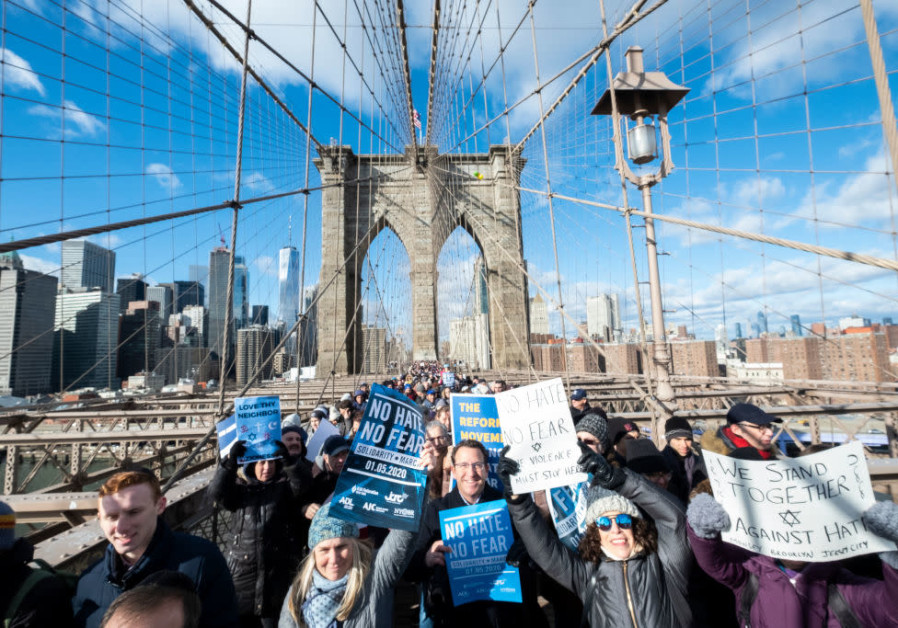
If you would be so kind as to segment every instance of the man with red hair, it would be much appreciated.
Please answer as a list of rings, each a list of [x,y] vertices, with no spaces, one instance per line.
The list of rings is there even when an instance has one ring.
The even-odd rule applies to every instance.
[[[166,505],[158,479],[147,469],[118,472],[105,482],[99,492],[98,520],[104,535],[109,542],[103,558],[93,565],[81,576],[73,602],[76,625],[93,628],[98,627],[107,609],[120,594],[137,586],[150,575],[164,570],[182,572],[194,582],[202,605],[201,626],[237,627],[234,586],[224,558],[215,544],[199,537],[172,531],[161,517]]]

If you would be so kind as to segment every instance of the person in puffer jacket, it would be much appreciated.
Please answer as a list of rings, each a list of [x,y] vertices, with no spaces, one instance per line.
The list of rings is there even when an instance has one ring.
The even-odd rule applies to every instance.
[[[751,552],[720,540],[720,532],[729,529],[731,522],[725,510],[711,495],[701,494],[694,497],[687,510],[688,534],[697,562],[705,572],[734,591],[740,625],[755,628],[777,628],[785,626],[799,626],[805,628],[836,628],[842,626],[898,627],[898,550],[880,553],[884,580],[865,578],[853,574],[836,562],[809,563],[776,559]],[[898,505],[891,502],[878,502],[863,514],[863,521],[868,530],[881,537],[894,541],[898,540]]]
[[[281,444],[280,459],[255,462],[244,466],[245,480],[237,476],[237,460],[245,451],[244,441],[237,441],[219,467],[209,488],[211,496],[219,506],[233,513],[225,540],[225,557],[234,582],[241,628],[261,626],[267,628],[276,626],[281,603],[288,590],[300,558],[300,546],[294,533],[298,520],[297,497],[307,480],[296,466],[284,467],[283,460],[288,456],[286,448]]]
[[[518,462],[506,456],[507,446],[500,459],[498,472],[506,488],[506,498],[513,522],[525,544],[530,557],[552,578],[583,600],[583,623],[596,628],[686,628],[694,625],[686,594],[693,557],[686,541],[684,512],[671,495],[629,470],[610,466],[606,459],[580,443],[583,454],[579,460],[580,470],[594,475],[587,506],[587,527],[577,553],[568,548],[548,529],[548,525],[540,515],[530,495],[517,496],[511,493],[511,479],[520,469]]]

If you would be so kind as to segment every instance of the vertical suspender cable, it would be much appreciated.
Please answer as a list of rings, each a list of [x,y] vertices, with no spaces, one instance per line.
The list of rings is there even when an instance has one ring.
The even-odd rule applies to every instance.
[[[233,323],[233,300],[235,265],[235,254],[240,204],[239,204],[242,167],[243,137],[244,129],[246,87],[248,72],[248,65],[249,45],[251,37],[250,22],[252,0],[247,0],[247,6],[246,31],[239,103],[234,191],[232,205],[232,222],[225,315],[225,321],[223,334],[218,411],[219,416],[223,413],[229,355],[229,348],[233,335],[231,327]]]
[[[540,78],[533,11],[533,5],[535,0],[531,0],[528,6],[530,21],[538,99],[540,111],[540,129],[544,161],[549,212],[558,294],[558,308],[563,311],[564,305],[561,283],[561,276],[558,257],[553,200],[549,167],[547,145],[544,124],[545,118],[543,108],[542,90],[540,84]],[[570,395],[570,377],[567,358],[567,345],[565,321],[562,314],[561,319],[562,349],[562,360],[568,392]]]
[[[313,7],[312,35],[311,40],[311,57],[310,78],[308,90],[307,117],[307,127],[309,131],[306,135],[304,188],[308,189],[310,165],[312,109],[314,86],[315,54],[315,48],[317,24],[317,2]],[[303,218],[299,286],[299,315],[301,319],[306,317],[307,313],[302,310],[304,302],[304,292],[305,288],[304,281],[307,235],[307,223],[309,194],[305,193],[303,203]],[[302,325],[298,325],[296,335],[296,386],[295,413],[299,414],[300,406],[300,386],[302,334]]]

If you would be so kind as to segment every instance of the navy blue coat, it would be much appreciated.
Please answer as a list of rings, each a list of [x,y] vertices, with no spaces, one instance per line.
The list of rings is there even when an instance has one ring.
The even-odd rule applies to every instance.
[[[72,601],[76,625],[97,628],[106,610],[117,597],[125,591],[132,589],[150,575],[163,570],[176,571],[186,574],[196,584],[202,607],[200,627],[237,627],[237,615],[234,586],[224,558],[216,545],[209,541],[192,535],[173,532],[161,518],[157,520],[157,529],[146,552],[133,567],[127,570],[111,544],[107,546],[105,556],[83,573],[78,583],[76,594]]]

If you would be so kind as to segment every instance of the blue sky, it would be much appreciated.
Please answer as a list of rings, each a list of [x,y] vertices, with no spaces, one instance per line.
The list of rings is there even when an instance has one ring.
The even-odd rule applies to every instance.
[[[610,52],[614,73],[622,67],[625,47],[637,43],[645,48],[647,70],[661,69],[692,91],[670,115],[675,171],[652,192],[656,212],[895,260],[898,193],[879,122],[879,109],[859,8],[851,0],[765,3],[746,14],[744,2],[703,3],[673,0],[620,37]],[[5,3],[0,131],[0,237],[14,239],[224,202],[233,194],[240,70],[214,37],[176,0],[54,3],[23,0]],[[776,247],[658,223],[667,318],[707,338],[724,319],[728,330],[765,310],[775,330],[797,312],[805,324],[855,313],[876,319],[898,315],[895,273]],[[437,107],[432,117],[433,137],[443,151],[479,151],[506,138],[519,140],[540,117],[529,19],[513,37],[513,29],[525,14],[526,2],[504,0],[476,5],[445,4]],[[380,135],[376,138],[316,91],[312,101],[312,133],[325,144],[335,137],[358,153],[390,153],[405,142],[404,102],[395,71],[382,75],[352,2],[323,2],[323,10],[366,80],[362,82],[319,11],[314,70],[311,63],[313,11],[307,2],[255,2],[252,23],[258,33]],[[623,294],[625,325],[635,325],[634,282],[623,219],[615,212],[556,199],[553,203],[559,260],[555,266],[546,197],[522,192],[524,251],[534,282],[556,301],[560,274],[565,310],[576,320],[585,319],[585,298],[605,291]],[[548,169],[539,132],[526,144],[522,187],[545,191],[548,172],[553,192],[612,205],[624,203],[611,149],[609,121],[587,115],[608,83],[602,58],[545,124]],[[91,238],[118,251],[117,276],[140,272],[156,282],[187,278],[188,265],[207,263],[209,250],[231,234],[229,210],[163,223]],[[305,134],[255,85],[248,93],[242,198],[302,188],[307,160]],[[305,196],[246,206],[238,231],[238,252],[250,260],[250,301],[277,307],[276,260],[292,216],[292,242],[301,247]],[[597,43],[602,34],[597,2],[575,0],[535,5],[536,49],[543,84]],[[371,271],[365,270],[369,320],[396,330],[409,327],[408,257],[395,236],[384,232],[370,249]],[[475,245],[461,230],[450,238],[440,257],[439,309],[442,338],[451,319],[468,309]],[[431,6],[407,2],[413,101],[426,126]],[[250,59],[299,120],[306,121],[307,85],[295,72],[254,43]],[[898,78],[898,7],[883,1],[874,3],[893,95]],[[312,193],[307,206],[305,284],[317,283],[320,264],[320,194]],[[58,244],[21,251],[27,266],[46,272],[59,270]],[[200,5],[238,50],[242,50],[242,33],[205,3]],[[543,89],[543,107],[548,107],[577,70],[578,65]],[[646,279],[643,230],[635,229],[636,263],[640,282]],[[609,24],[618,22],[628,4],[608,2]],[[246,2],[224,3],[243,20]],[[372,4],[360,3],[368,20],[379,21]],[[638,192],[630,186],[629,205],[642,209]],[[507,100],[518,105],[507,118],[499,116]],[[468,25],[482,22],[481,37],[474,37]],[[309,186],[318,185],[317,170],[310,168]],[[553,328],[560,332],[560,317],[552,312]],[[500,41],[507,51],[497,64]]]

